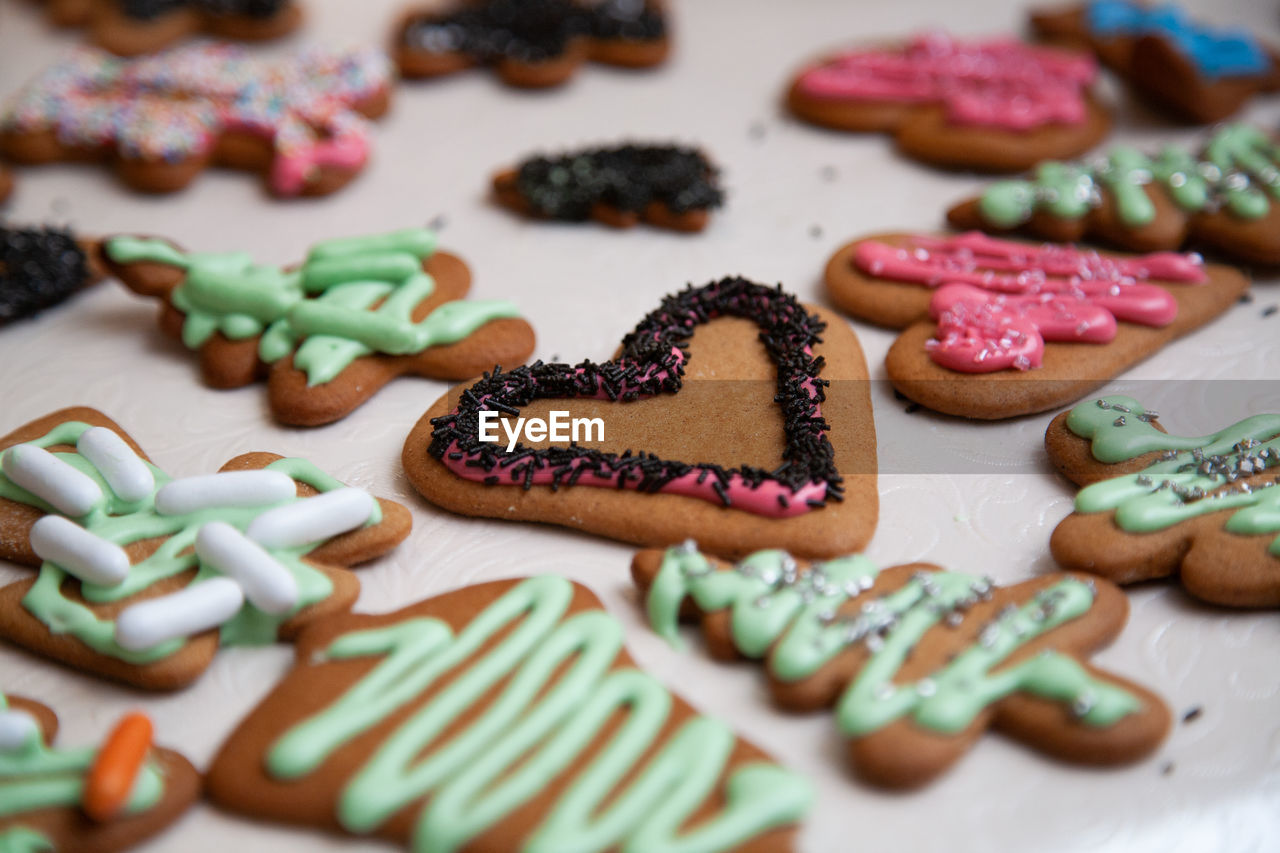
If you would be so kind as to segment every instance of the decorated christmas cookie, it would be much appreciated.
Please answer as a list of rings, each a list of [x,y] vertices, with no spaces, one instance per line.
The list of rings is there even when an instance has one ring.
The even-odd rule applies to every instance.
[[[899,46],[856,49],[832,55],[804,69],[791,83],[787,96],[788,109],[807,122],[840,130],[892,133],[900,150],[910,157],[943,167],[1002,172],[1023,170],[1046,158],[1077,156],[1098,143],[1110,129],[1110,115],[1089,93],[1096,76],[1096,65],[1089,55],[1052,48],[1029,46],[1013,40],[961,42],[943,33],[928,33]]]
[[[96,257],[96,243],[79,239],[70,230],[47,227],[16,227],[0,224],[0,328],[11,322],[31,316],[60,303],[82,289],[97,282],[102,276]]]
[[[1280,414],[1253,415],[1206,436],[1184,436],[1166,433],[1153,413],[1130,397],[1110,396],[1082,403],[1053,420],[1046,434],[1046,445],[1054,465],[1080,488],[1073,513],[1059,524],[1050,542],[1055,559],[1066,568],[1094,573],[1123,584],[1176,575],[1191,594],[1208,602],[1237,607],[1280,607],[1280,491],[1276,472],[1280,465]]]
[[[1248,286],[1247,277],[1227,266],[1204,264],[1199,255],[1165,252],[1146,255],[1103,253],[1064,245],[1012,242],[973,232],[959,235],[891,234],[868,236],[841,247],[827,264],[827,289],[837,306],[861,319],[904,330],[885,357],[888,376],[900,393],[936,411],[980,419],[998,419],[1049,410],[1078,399],[1182,335],[1210,321],[1233,305]]]
[[[199,677],[222,644],[263,644],[294,636],[303,626],[351,607],[358,594],[358,582],[344,567],[382,555],[406,537],[412,521],[404,507],[345,486],[305,460],[255,452],[234,458],[215,474],[172,479],[151,463],[121,427],[95,410],[75,407],[45,416],[0,439],[0,557],[37,568],[37,577],[0,588],[0,637],[71,666],[148,689],[176,689]]]
[[[189,807],[200,793],[200,775],[184,756],[153,744],[151,720],[137,712],[123,718],[100,745],[68,749],[51,746],[57,730],[57,718],[49,708],[28,698],[0,695],[0,851],[7,853],[40,853],[44,851],[76,851],[80,853],[108,853],[125,850],[165,829]]]
[[[734,566],[705,555],[691,542],[677,547],[639,552],[631,568],[654,629],[675,643],[681,617],[699,622],[712,655],[722,659],[750,658],[764,661],[774,701],[789,711],[809,711],[832,707],[855,772],[874,784],[904,789],[928,783],[957,761],[992,727],[1057,759],[1083,764],[1112,765],[1138,761],[1158,747],[1169,727],[1169,711],[1157,696],[1130,681],[1092,665],[1088,656],[1114,639],[1126,623],[1128,604],[1123,592],[1109,583],[1074,574],[1045,575],[1004,588],[989,579],[919,563],[880,570],[861,554],[805,565],[780,550],[758,551]]]
[[[287,269],[254,263],[247,253],[187,253],[166,240],[123,236],[105,239],[101,250],[109,270],[135,292],[163,300],[160,328],[199,353],[205,383],[217,388],[236,388],[266,377],[272,412],[281,423],[316,426],[343,418],[398,375],[414,375],[444,379],[468,379],[497,364],[521,364],[534,349],[534,333],[511,302],[466,300],[471,274],[459,257],[435,250],[435,233],[418,228],[378,235],[334,239],[314,245],[300,267]]]
[[[786,292],[735,277],[670,295],[624,339],[619,353],[610,362],[545,363],[492,373],[439,399],[415,426],[404,446],[403,460],[412,485],[434,504],[467,515],[554,523],[634,543],[663,546],[697,534],[717,553],[738,554],[776,542],[808,555],[827,556],[867,543],[877,520],[875,437],[864,356],[848,324],[823,310],[803,305]]]
[[[265,40],[280,37],[297,28],[303,16],[295,0],[44,0],[48,16],[58,26],[88,28],[91,42],[120,56],[132,56],[161,50],[189,36],[204,33],[222,38],[241,40]]]
[[[1171,145],[1152,156],[1128,146],[1116,147],[1097,159],[1077,163],[1045,162],[1024,178],[994,182],[978,197],[955,206],[946,214],[950,224],[961,229],[980,228],[993,233],[1018,232],[1061,242],[1089,238],[1132,251],[1173,250],[1192,244],[1245,263],[1280,264],[1280,144],[1268,133],[1248,125],[1232,124],[1216,128],[1197,157],[1186,149]]]
[[[629,228],[642,220],[650,224],[679,231],[701,231],[708,222],[710,210],[720,206],[724,197],[718,183],[718,170],[699,150],[668,145],[623,144],[615,147],[586,149],[556,156],[535,156],[494,176],[493,187],[497,200],[508,208],[532,217],[572,221],[596,220],[614,227]]]
[[[438,3],[426,10],[409,12],[400,20],[393,38],[393,54],[403,76],[411,78],[437,77],[481,65],[491,65],[506,84],[526,88],[554,87],[568,81],[586,61],[628,68],[647,68],[664,62],[669,51],[667,23],[661,0],[461,0],[441,10]]]
[[[221,807],[247,815],[403,841],[416,850],[479,853],[564,853],[568,851],[740,851],[747,853],[793,850],[794,827],[811,803],[810,786],[719,721],[703,716],[634,664],[624,647],[623,630],[588,589],[549,575],[470,586],[384,615],[348,615],[307,631],[299,641],[295,668],[228,739],[207,776],[210,795]]]
[[[1100,60],[1126,80],[1138,94],[1178,117],[1200,123],[1218,122],[1238,111],[1255,94],[1280,89],[1280,64],[1276,52],[1254,37],[1246,28],[1194,21],[1184,9],[1172,3],[1149,5],[1131,0],[1093,0],[1084,4],[1032,13],[1031,24],[1037,36],[1052,42],[1093,50]]]
[[[235,45],[201,43],[138,59],[122,59],[95,48],[79,48],[19,91],[0,114],[0,152],[16,163],[32,165],[63,161],[99,160],[110,163],[124,182],[140,192],[164,193],[182,189],[210,164],[260,172],[277,196],[323,195],[341,188],[362,169],[370,151],[370,119],[382,115],[389,107],[392,75],[388,59],[378,51],[332,52],[313,48],[271,58],[252,55]]]

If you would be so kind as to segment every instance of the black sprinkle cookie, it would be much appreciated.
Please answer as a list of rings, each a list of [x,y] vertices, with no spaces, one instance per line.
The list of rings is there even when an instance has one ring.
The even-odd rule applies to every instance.
[[[17,320],[32,316],[63,301],[77,291],[99,280],[102,275],[89,260],[91,254],[70,230],[42,227],[22,228],[0,225],[0,327]]]
[[[506,84],[524,88],[541,88],[563,84],[587,61],[629,68],[646,68],[663,62],[669,51],[666,15],[656,0],[471,0],[440,13],[437,9],[410,12],[401,19],[393,39],[393,54],[404,77],[417,78],[441,76],[479,65],[491,65]]]
[[[552,156],[537,155],[494,176],[493,186],[497,202],[519,213],[538,218],[574,221],[593,219],[617,228],[629,228],[642,220],[659,227],[688,232],[701,231],[708,223],[709,211],[722,205],[724,196],[718,182],[719,169],[699,150],[672,145],[623,144],[618,146],[593,148]]]
[[[429,501],[463,514],[553,522],[632,542],[669,544],[697,534],[720,554],[768,546],[793,547],[817,557],[836,553],[848,542],[865,542],[874,528],[877,509],[874,447],[865,362],[849,326],[799,302],[785,291],[729,277],[669,296],[628,335],[613,361],[530,365],[507,372],[497,369],[476,382],[437,401],[417,425],[405,445],[404,462],[412,483]],[[521,433],[522,424],[560,415],[585,425],[599,421],[598,431],[561,437]]]
[[[133,56],[159,51],[186,38],[201,34],[228,39],[254,41],[278,38],[297,28],[303,18],[296,0],[45,0],[47,16],[57,26],[87,28],[91,42],[118,55]]]

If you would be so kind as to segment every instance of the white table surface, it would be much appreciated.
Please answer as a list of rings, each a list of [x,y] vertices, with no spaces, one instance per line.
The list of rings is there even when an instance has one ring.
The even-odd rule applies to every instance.
[[[669,290],[733,273],[785,285],[806,300],[822,302],[820,273],[830,251],[855,236],[886,228],[939,228],[946,206],[983,185],[981,177],[939,173],[895,156],[887,138],[818,132],[783,116],[777,98],[790,71],[808,55],[852,40],[893,37],[935,25],[974,35],[1020,29],[1025,9],[1015,0],[848,2],[841,0],[684,0],[675,4],[676,52],[663,69],[638,75],[587,67],[570,86],[545,94],[517,94],[483,71],[398,88],[392,114],[377,127],[373,163],[349,188],[321,201],[272,202],[254,177],[234,172],[207,173],[180,196],[133,196],[103,168],[70,165],[21,170],[8,214],[15,222],[62,220],[87,233],[154,232],[204,250],[248,249],[270,262],[291,262],[315,239],[447,219],[441,244],[467,258],[478,297],[516,299],[539,333],[538,357],[601,358]],[[455,517],[428,506],[409,486],[398,461],[407,430],[446,385],[426,380],[397,380],[344,422],[313,430],[282,429],[268,420],[261,386],[220,393],[199,384],[194,358],[156,331],[153,304],[108,281],[70,304],[0,332],[0,434],[60,406],[92,404],[119,420],[171,474],[203,474],[242,451],[267,450],[308,457],[347,481],[411,506],[415,531],[397,551],[360,572],[359,611],[386,611],[467,583],[537,572],[559,572],[591,586],[625,625],[633,655],[698,707],[726,719],[782,761],[812,777],[821,793],[801,836],[803,850],[1255,851],[1280,848],[1280,622],[1274,613],[1236,613],[1199,606],[1172,584],[1134,589],[1129,629],[1096,660],[1161,692],[1177,716],[1202,707],[1197,720],[1178,724],[1152,759],[1121,770],[1097,771],[1058,764],[991,734],[940,781],[921,793],[881,793],[851,778],[831,715],[792,716],[770,708],[759,668],[712,663],[699,642],[678,653],[647,630],[628,580],[629,547],[555,528]],[[1009,581],[1054,568],[1046,547],[1052,528],[1071,506],[1073,490],[1049,471],[1040,445],[1048,415],[1000,424],[972,424],[911,412],[880,382],[873,392],[880,443],[882,518],[869,552],[881,564],[923,559]],[[703,145],[723,167],[729,203],[701,236],[687,237],[645,228],[624,231],[523,222],[486,201],[488,174],[529,152],[625,138],[679,139]],[[59,711],[66,745],[94,741],[127,709],[142,705],[155,719],[159,739],[205,767],[222,739],[289,667],[291,647],[224,650],[197,684],[175,695],[146,695],[73,672],[8,647],[0,647],[0,689],[36,696]],[[1254,298],[1126,374],[1125,380],[1275,379],[1280,362],[1280,317],[1261,314],[1280,299],[1276,280],[1262,278]],[[200,804],[145,850],[377,850],[386,845],[243,821]],[[0,95],[9,93],[76,42],[76,34],[49,30],[29,2],[0,1]],[[1205,402],[1224,388],[1259,412],[1280,406],[1280,385],[1130,383],[1122,387],[1161,392],[1168,427],[1208,430],[1248,413]],[[399,0],[312,1],[308,25],[298,37],[336,45],[385,44]],[[1115,141],[1195,141],[1200,131],[1168,125],[1110,88],[1123,105]],[[1280,11],[1263,0],[1197,0],[1191,4],[1280,41]],[[876,378],[893,333],[855,323]],[[919,440],[954,462],[903,474]],[[1256,100],[1245,117],[1274,127],[1280,103]],[[26,571],[5,565],[0,583]]]

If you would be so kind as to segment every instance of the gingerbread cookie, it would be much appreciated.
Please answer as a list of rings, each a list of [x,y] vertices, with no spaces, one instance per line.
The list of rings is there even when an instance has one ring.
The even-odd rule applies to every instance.
[[[167,690],[185,686],[203,673],[221,644],[262,644],[293,636],[307,624],[350,608],[358,595],[358,583],[346,567],[384,554],[406,537],[412,522],[403,506],[345,486],[305,460],[264,453],[243,454],[228,462],[217,474],[171,479],[153,465],[122,428],[93,408],[71,408],[45,416],[0,439],[0,557],[37,568],[39,576],[0,588],[0,637],[77,668],[148,689]]]
[[[50,227],[11,227],[0,223],[0,328],[14,321],[32,316],[65,300],[80,290],[99,281],[103,274],[96,260],[97,243],[93,241],[78,239],[70,230]]]
[[[160,327],[198,353],[205,383],[218,388],[240,387],[266,377],[271,411],[282,424],[316,426],[344,418],[395,377],[409,375],[455,380],[473,377],[496,364],[521,364],[534,349],[534,333],[511,302],[466,300],[471,274],[459,257],[435,250],[435,232],[415,228],[379,235],[334,239],[314,245],[302,265],[294,270],[255,264],[246,253],[187,253],[165,240],[121,236],[105,239],[102,252],[109,271],[137,293],[162,299]]]
[[[1055,560],[1067,568],[1094,573],[1123,584],[1177,575],[1190,594],[1212,603],[1236,607],[1280,607],[1280,524],[1276,509],[1280,501],[1276,469],[1280,464],[1280,415],[1253,415],[1208,436],[1168,435],[1157,421],[1158,415],[1128,396],[1110,396],[1082,403],[1052,420],[1045,437],[1051,461],[1069,480],[1083,487],[1075,500],[1075,511],[1057,526],[1050,543]]]
[[[124,183],[141,192],[164,193],[182,189],[210,164],[262,173],[271,192],[280,197],[325,195],[343,187],[361,170],[369,154],[370,119],[383,115],[390,103],[392,71],[385,55],[377,51],[334,52],[311,48],[281,57],[257,57],[232,44],[201,43],[138,59],[122,59],[95,48],[79,48],[19,91],[0,116],[0,152],[15,162],[28,165],[85,160],[110,162]]]
[[[179,817],[200,794],[200,776],[187,759],[175,751],[153,745],[151,720],[138,712],[125,716],[99,747],[68,749],[52,747],[58,720],[50,708],[28,698],[0,695],[0,850],[12,853],[43,851],[75,851],[79,853],[108,853],[125,850],[162,831]]]
[[[500,204],[521,214],[539,218],[572,221],[592,219],[617,228],[629,228],[641,221],[678,231],[693,232],[704,230],[711,210],[723,204],[723,194],[718,183],[719,170],[699,150],[669,145],[626,144],[612,147],[592,148],[554,156],[533,156],[515,168],[502,171],[493,177],[494,194]]]
[[[936,166],[998,172],[1021,171],[1046,158],[1077,156],[1098,143],[1110,131],[1110,115],[1089,93],[1097,72],[1092,57],[1059,49],[1029,46],[1013,40],[960,42],[943,33],[929,33],[900,46],[859,49],[832,55],[802,70],[791,83],[786,100],[789,110],[804,121],[838,130],[891,133],[903,154]]]
[[[641,551],[631,567],[654,629],[675,643],[681,617],[700,622],[711,654],[721,659],[763,659],[774,701],[789,711],[809,711],[832,707],[854,771],[873,784],[907,789],[928,783],[961,758],[990,726],[1060,760],[1097,765],[1129,764],[1153,752],[1168,731],[1171,716],[1162,701],[1148,690],[1089,663],[1087,657],[1116,638],[1127,620],[1128,600],[1113,584],[1074,574],[1046,575],[1003,588],[988,579],[920,563],[880,569],[860,554],[804,566],[781,550],[760,551],[734,566],[704,555],[692,542],[665,550]]]
[[[980,196],[953,207],[946,216],[952,226],[963,229],[979,228],[996,233],[1016,232],[1062,242],[1091,238],[1132,251],[1172,250],[1191,244],[1209,248],[1225,257],[1248,263],[1280,264],[1280,144],[1269,134],[1249,125],[1235,124],[1216,128],[1197,158],[1184,148],[1168,146],[1153,157],[1123,145],[1096,159],[1077,163],[1045,162],[1026,178],[994,182]]]
[[[1222,28],[1193,21],[1185,10],[1171,3],[1149,6],[1127,0],[1093,0],[1084,4],[1032,13],[1031,26],[1038,37],[1049,41],[1093,50],[1100,60],[1122,77],[1139,95],[1184,120],[1205,124],[1220,121],[1237,112],[1253,95],[1280,89],[1280,57],[1244,28]]]
[[[889,349],[885,364],[889,379],[903,395],[938,412],[980,419],[1000,419],[1048,410],[1077,400],[1170,342],[1228,310],[1248,288],[1248,279],[1234,268],[1204,263],[1198,255],[1167,253],[1130,256],[1079,249],[1070,245],[1034,244],[1001,240],[973,232],[960,235],[899,234],[873,235],[840,248],[828,263],[825,279],[834,303],[854,316],[904,331]]]
[[[227,740],[208,773],[209,795],[222,807],[248,815],[412,843],[413,849],[481,853],[592,851],[791,851],[796,824],[813,797],[807,783],[715,719],[704,717],[633,663],[623,644],[623,630],[589,590],[560,577],[547,575],[471,586],[383,615],[348,615],[308,631],[300,638],[295,668]]]
[[[259,41],[277,38],[295,30],[303,20],[300,8],[293,0],[44,0],[49,19],[57,25],[67,27],[88,27],[90,40],[96,45],[121,56],[133,56],[161,50],[188,37],[202,33],[226,39]]]
[[[11,172],[4,164],[0,163],[0,203],[6,201],[13,191],[13,180]]]
[[[670,49],[666,16],[660,0],[462,0],[446,10],[411,11],[397,24],[392,52],[403,76],[410,78],[438,77],[480,65],[491,65],[507,85],[525,88],[542,88],[560,85],[570,79],[586,61],[633,69],[648,68],[664,62]]]
[[[605,363],[545,364],[499,371],[439,399],[417,423],[406,442],[402,459],[411,482],[432,504],[467,515],[553,523],[643,545],[666,545],[696,534],[718,553],[737,554],[775,542],[812,556],[828,556],[867,543],[877,521],[875,436],[865,362],[857,339],[845,322],[782,291],[733,277],[667,296],[623,341],[619,355]],[[565,434],[555,434],[557,417]]]

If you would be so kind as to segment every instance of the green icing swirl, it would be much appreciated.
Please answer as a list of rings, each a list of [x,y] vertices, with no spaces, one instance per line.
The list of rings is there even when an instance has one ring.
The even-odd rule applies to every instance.
[[[301,269],[288,271],[278,267],[258,265],[245,253],[184,254],[163,241],[116,236],[105,243],[108,255],[117,262],[151,261],[181,267],[187,274],[168,298],[184,315],[182,339],[187,348],[198,349],[217,332],[234,341],[260,336],[258,351],[263,362],[274,363],[294,352],[294,364],[307,373],[310,387],[330,382],[358,358],[371,354],[412,355],[432,347],[460,342],[491,320],[519,316],[514,304],[504,300],[446,302],[417,323],[412,321],[412,311],[435,291],[435,281],[422,270],[422,261],[435,251],[435,236],[430,230],[418,228],[378,235],[333,240],[314,245]]]
[[[1225,530],[1244,535],[1280,534],[1280,489],[1276,489],[1277,477],[1260,482],[1249,478],[1280,464],[1280,414],[1253,415],[1210,435],[1185,437],[1162,433],[1151,422],[1155,417],[1132,397],[1112,396],[1076,405],[1068,415],[1067,426],[1072,433],[1091,440],[1091,452],[1097,460],[1112,465],[1155,451],[1164,451],[1163,456],[1138,473],[1122,475],[1086,486],[1077,495],[1074,509],[1085,514],[1115,510],[1115,522],[1129,532],[1154,532],[1204,514],[1231,509],[1237,510],[1226,522]],[[1270,545],[1269,552],[1280,557],[1280,535]]]
[[[664,637],[675,638],[680,605],[689,597],[705,612],[730,611],[734,647],[747,658],[768,658],[769,671],[781,681],[795,681],[811,676],[839,654],[861,643],[870,656],[838,701],[837,721],[842,734],[854,737],[870,734],[905,716],[924,728],[946,734],[962,732],[990,704],[1019,691],[1071,705],[1078,718],[1087,725],[1106,727],[1141,708],[1138,698],[1116,685],[1096,679],[1074,658],[1052,650],[992,672],[1024,644],[1088,612],[1094,596],[1089,586],[1071,577],[1039,591],[1022,607],[1009,607],[983,629],[978,640],[940,669],[910,685],[893,681],[915,646],[945,618],[990,594],[990,582],[958,572],[920,572],[895,591],[868,600],[856,614],[839,613],[840,606],[868,592],[878,572],[864,556],[855,555],[815,565],[807,572],[798,572],[794,561],[782,551],[758,551],[729,571],[721,571],[692,547],[669,548],[647,597],[650,624]]]
[[[40,832],[24,826],[18,825],[0,831],[0,853],[41,853],[56,850],[52,840]]]
[[[216,507],[181,515],[161,515],[154,507],[155,492],[171,479],[150,463],[156,486],[149,497],[130,503],[116,496],[97,469],[78,453],[59,452],[54,455],[95,480],[104,495],[103,501],[77,523],[101,538],[122,546],[148,538],[167,537],[154,554],[133,565],[124,581],[115,587],[80,582],[80,594],[89,603],[107,603],[128,598],[164,579],[197,567],[192,583],[198,583],[218,574],[200,563],[192,549],[199,529],[208,521],[221,520],[244,532],[255,517],[274,507],[303,499],[294,497],[280,504],[252,507]],[[115,642],[115,621],[98,617],[89,607],[64,595],[62,588],[69,575],[48,560],[42,564],[35,583],[23,598],[24,607],[56,634],[68,633],[98,652],[133,664],[153,663],[178,651],[187,641],[178,638],[142,651],[127,650]],[[275,641],[279,625],[300,610],[327,598],[333,591],[332,580],[302,558],[321,543],[314,543],[291,549],[270,549],[271,555],[291,572],[299,588],[298,606],[280,615],[268,614],[248,603],[220,629],[220,641],[225,644],[259,645]],[[285,458],[266,466],[325,493],[344,485],[304,459]],[[60,445],[74,445],[89,425],[81,422],[64,422],[28,444],[44,448]],[[54,508],[0,474],[0,497],[38,508],[47,513],[57,513]],[[377,503],[367,525],[381,521],[381,510]]]
[[[1211,212],[1222,205],[1240,219],[1257,220],[1269,214],[1272,199],[1280,199],[1280,147],[1263,131],[1245,124],[1228,124],[1217,129],[1205,147],[1203,159],[1195,159],[1187,150],[1168,146],[1153,158],[1131,147],[1119,146],[1099,161],[1068,163],[1046,161],[1037,167],[1031,178],[993,182],[979,199],[978,206],[983,219],[999,228],[1014,228],[1027,222],[1040,209],[1059,219],[1079,219],[1101,204],[1104,190],[1112,195],[1120,220],[1128,227],[1141,227],[1154,221],[1157,212],[1145,188],[1155,181],[1181,209],[1191,213]]]
[[[623,647],[622,627],[602,610],[568,614],[574,587],[562,577],[542,576],[523,581],[492,603],[456,634],[441,620],[421,618],[339,636],[323,654],[327,662],[383,656],[377,665],[324,710],[289,729],[267,752],[266,767],[276,779],[297,779],[315,771],[341,747],[417,701],[442,678],[465,666],[447,685],[406,716],[349,780],[337,803],[337,819],[349,832],[368,833],[420,798],[430,796],[414,820],[413,849],[433,853],[453,852],[521,807],[578,760],[618,711],[627,717],[544,816],[521,849],[527,853],[680,851],[686,853],[732,850],[762,832],[797,820],[810,806],[811,789],[799,776],[763,761],[737,768],[727,780],[724,804],[717,813],[684,830],[685,821],[713,794],[733,751],[735,736],[724,724],[699,716],[683,724],[642,767],[637,767],[661,733],[674,705],[669,691],[645,672],[612,666]],[[501,692],[468,725],[441,745],[437,738],[495,689]]]
[[[97,754],[97,748],[57,749],[45,745],[41,732],[36,727],[22,745],[14,750],[0,751],[0,818],[7,818],[40,809],[54,807],[80,807],[85,778]],[[125,815],[134,815],[150,809],[160,801],[164,792],[164,780],[160,768],[149,758],[136,779],[124,809]],[[26,835],[10,830],[0,836],[0,852],[10,843],[15,851],[53,849],[47,838],[29,830]],[[0,693],[0,712],[8,708],[7,699]],[[47,847],[31,846],[43,839]]]

